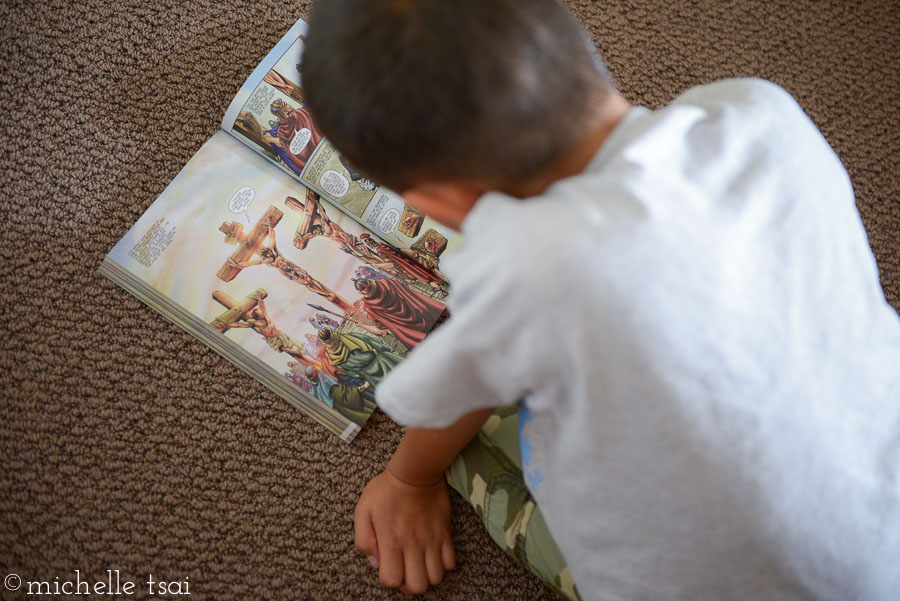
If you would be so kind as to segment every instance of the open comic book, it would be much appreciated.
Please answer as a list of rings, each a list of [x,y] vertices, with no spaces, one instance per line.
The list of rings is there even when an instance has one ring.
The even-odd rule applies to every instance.
[[[429,268],[437,271],[440,256],[454,241],[454,232],[426,217],[405,203],[401,197],[360,174],[317,130],[304,106],[299,67],[307,23],[299,19],[246,81],[230,105],[223,119],[222,128],[305,186],[311,189],[383,239],[387,243]]]
[[[439,270],[440,254],[459,242],[454,233],[407,207],[401,197],[361,176],[317,131],[304,108],[298,68],[307,24],[299,20],[250,76],[228,108],[220,130],[195,155],[101,263],[100,272],[167,317],[346,441],[352,440],[375,408],[374,389],[380,381],[434,326],[444,312],[447,283]]]

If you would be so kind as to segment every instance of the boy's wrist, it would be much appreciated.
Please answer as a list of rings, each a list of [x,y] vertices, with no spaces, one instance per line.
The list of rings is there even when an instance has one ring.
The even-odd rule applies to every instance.
[[[473,439],[493,409],[486,409],[469,413],[449,427],[436,429],[409,427],[403,438],[384,470],[397,482],[416,487],[435,487],[443,478],[444,472],[466,445]]]
[[[393,458],[386,466],[384,471],[392,479],[404,485],[420,489],[431,488],[443,481],[444,477],[444,471],[442,470],[437,474],[418,474],[414,476],[403,472],[402,468],[394,464]]]

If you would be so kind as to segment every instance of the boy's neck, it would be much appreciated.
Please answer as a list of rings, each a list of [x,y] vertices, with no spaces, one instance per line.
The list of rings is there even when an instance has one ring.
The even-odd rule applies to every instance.
[[[578,140],[568,152],[548,170],[526,182],[501,188],[502,192],[518,198],[525,198],[540,194],[555,182],[582,173],[611,133],[631,107],[630,103],[617,92],[612,92],[598,109],[584,136]]]

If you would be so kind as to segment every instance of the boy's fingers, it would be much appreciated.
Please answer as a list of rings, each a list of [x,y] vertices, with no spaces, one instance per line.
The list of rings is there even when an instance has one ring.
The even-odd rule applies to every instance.
[[[370,557],[375,557],[377,562],[378,556],[377,539],[374,527],[371,520],[371,515],[365,512],[360,512],[356,517],[354,527],[355,547],[364,554]]]
[[[429,585],[425,562],[425,557],[421,550],[416,549],[409,552],[404,553],[404,579],[402,591],[407,594],[417,594],[425,592]]]
[[[403,556],[400,548],[388,548],[386,547],[379,550],[379,578],[381,583],[385,586],[391,588],[396,588],[401,586],[404,582],[404,571]]]
[[[455,551],[453,547],[452,542],[449,538],[444,540],[441,549],[441,556],[444,570],[454,570],[456,563]]]
[[[429,585],[437,585],[442,582],[444,569],[441,557],[441,551],[440,547],[430,547],[426,550],[425,561]]]

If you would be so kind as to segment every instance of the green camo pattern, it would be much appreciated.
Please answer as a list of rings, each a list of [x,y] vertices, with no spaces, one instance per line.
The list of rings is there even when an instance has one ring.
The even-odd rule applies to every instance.
[[[532,571],[547,585],[561,595],[574,601],[580,600],[567,564],[551,535],[541,513],[523,480],[519,443],[518,406],[501,407],[490,416],[476,438],[467,446],[448,469],[446,474],[447,482],[472,504],[494,541],[509,555]]]

